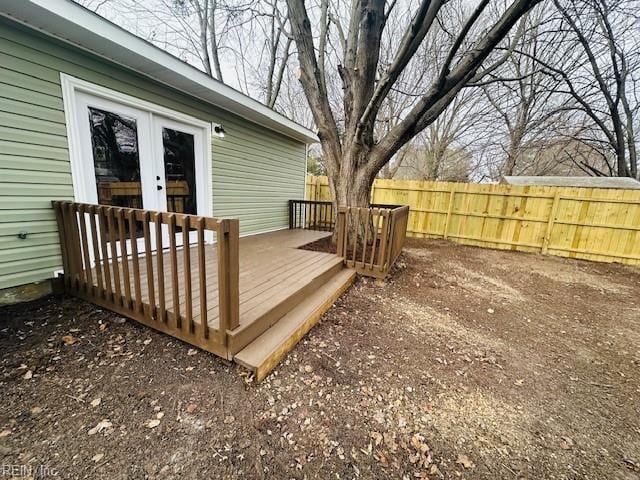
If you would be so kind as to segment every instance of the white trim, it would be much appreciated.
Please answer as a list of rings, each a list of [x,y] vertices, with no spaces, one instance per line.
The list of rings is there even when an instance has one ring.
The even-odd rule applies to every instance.
[[[222,83],[165,51],[127,31],[71,0],[0,0],[0,15],[46,34],[66,43],[129,69],[186,94],[233,113],[269,129],[273,130],[305,143],[316,143],[319,139],[314,132],[298,124],[261,103]]]
[[[212,145],[211,136],[212,124],[182,113],[142,100],[138,98],[78,79],[64,73],[60,73],[64,108],[72,176],[75,201],[85,201],[93,195],[88,191],[86,167],[87,163],[86,154],[83,150],[78,108],[78,97],[82,94],[86,94],[103,99],[104,101],[121,104],[124,108],[129,107],[143,111],[165,118],[170,122],[175,121],[190,125],[203,131],[203,159],[205,180],[201,184],[205,184],[205,191],[197,203],[199,215],[212,216],[213,208]],[[148,136],[153,149],[152,132],[139,132]],[[151,118],[148,126],[154,125]],[[141,174],[143,168],[141,164]]]
[[[143,100],[139,98],[110,89],[72,76],[61,72],[60,77],[62,85],[63,93],[71,88],[75,91],[80,91],[109,100],[125,104],[132,107],[150,111],[168,118],[173,119],[198,126],[202,128],[207,128],[211,134],[211,123],[183,113]]]

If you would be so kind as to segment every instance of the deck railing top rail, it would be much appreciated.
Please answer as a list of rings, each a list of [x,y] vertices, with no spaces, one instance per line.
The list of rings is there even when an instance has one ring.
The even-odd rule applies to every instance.
[[[239,222],[235,219],[220,219],[195,215],[63,201],[53,201],[52,205],[56,213],[63,261],[65,290],[135,319],[152,327],[226,356],[227,331],[239,327]],[[217,280],[218,312],[216,320],[207,308],[207,284]],[[207,278],[206,259],[211,255],[217,256],[217,279]],[[214,235],[216,247],[211,246]]]

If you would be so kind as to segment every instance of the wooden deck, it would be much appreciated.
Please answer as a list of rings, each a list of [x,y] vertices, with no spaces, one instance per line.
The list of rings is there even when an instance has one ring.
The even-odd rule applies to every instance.
[[[292,338],[299,338],[317,321],[320,303],[325,311],[331,304],[326,302],[353,281],[353,274],[339,275],[344,269],[344,260],[333,254],[299,249],[304,245],[329,236],[331,232],[302,229],[289,229],[239,238],[237,220],[214,219],[185,215],[73,203],[54,203],[59,223],[65,271],[64,288],[71,293],[230,360],[259,337],[261,345],[253,345],[243,364],[247,366],[256,361],[255,371],[268,372],[267,365],[275,366],[283,351],[283,345],[293,346],[289,338],[282,340],[283,331]],[[181,231],[195,230],[195,242],[185,247],[177,244],[178,227]],[[289,316],[277,330],[270,328],[297,307],[310,314]],[[206,243],[207,229],[213,233],[214,243]],[[325,291],[325,296],[312,295],[319,290]],[[327,285],[336,285],[333,292]]]
[[[240,327],[253,323],[261,311],[260,306],[271,304],[287,287],[295,287],[307,274],[323,270],[326,266],[336,262],[336,255],[304,250],[297,248],[330,235],[325,232],[302,230],[282,230],[275,232],[240,238],[239,256],[240,280],[239,284],[240,298]],[[207,320],[210,327],[218,329],[218,262],[216,249],[212,247],[205,260],[206,278]],[[152,303],[148,279],[148,262],[150,262],[153,275],[154,294],[159,291],[159,283],[157,263],[157,254],[153,253],[150,257],[141,256],[139,262],[141,290],[141,298],[144,303]],[[168,313],[185,312],[187,301],[184,289],[178,288],[174,293],[171,279],[173,267],[167,264],[163,276],[165,294],[169,301],[165,308]],[[191,246],[190,267],[187,269],[191,275],[192,289],[192,310],[199,313],[201,300],[197,246]],[[185,255],[176,255],[178,278],[183,279],[185,274]],[[200,324],[201,314],[195,314],[193,318],[195,324]],[[134,280],[134,274],[130,270],[129,275],[132,285]],[[121,290],[124,291],[124,278],[120,278]],[[177,297],[179,305],[177,309],[173,301]],[[93,279],[97,278],[97,273],[94,267]],[[123,271],[121,265],[118,270]]]
[[[332,233],[298,229],[294,229],[243,237],[239,240],[239,326],[228,333],[230,355],[232,355],[276,322],[295,299],[296,294],[303,293],[319,281],[342,269],[342,259],[332,254],[304,250],[299,247],[331,235]],[[184,314],[189,301],[183,288],[173,290],[171,278],[175,268],[178,278],[185,279],[185,255],[176,255],[176,266],[170,265],[166,258],[162,262],[167,265],[160,280],[158,275],[158,255],[154,253],[147,257],[143,255],[139,260],[141,299],[143,303],[154,304],[157,300],[150,297],[150,289],[155,296],[160,289],[159,284],[162,280],[167,301],[164,307],[168,316]],[[218,261],[216,249],[211,245],[205,262],[207,326],[213,331],[219,329],[218,280]],[[191,277],[192,290],[191,309],[194,313],[193,322],[199,330],[201,322],[201,304],[197,246],[192,246],[188,271]],[[148,271],[153,272],[153,289],[149,288]],[[124,277],[119,278],[120,290],[124,291]],[[134,273],[129,269],[130,283],[134,282]],[[118,261],[118,271],[123,272],[122,262]],[[98,277],[94,268],[93,279]],[[113,271],[112,262],[108,263]]]
[[[64,268],[63,284],[66,292],[80,297],[215,354],[235,361],[251,369],[260,381],[302,337],[354,280],[356,271],[369,276],[385,276],[402,249],[408,211],[405,207],[389,209],[361,209],[341,208],[334,214],[331,205],[304,202],[304,209],[298,208],[289,229],[239,238],[239,221],[168,212],[54,201]],[[304,245],[332,235],[331,231],[319,231],[335,224],[338,232],[338,255],[301,249]],[[191,244],[181,247],[182,232],[188,232]]]

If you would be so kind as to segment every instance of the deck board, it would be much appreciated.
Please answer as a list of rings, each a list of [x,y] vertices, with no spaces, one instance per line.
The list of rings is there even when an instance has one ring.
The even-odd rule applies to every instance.
[[[287,292],[294,291],[298,282],[306,276],[330,267],[336,256],[332,254],[299,249],[303,245],[331,236],[330,232],[293,229],[260,234],[241,238],[239,250],[240,327],[250,324],[263,312],[268,310]],[[179,312],[184,316],[187,303],[184,286],[185,272],[185,256],[180,252],[174,258],[164,253],[161,263],[163,267],[162,275],[158,275],[158,257],[155,252],[149,255],[141,254],[138,258],[141,303],[150,303],[149,287],[152,286],[156,305],[161,301],[158,297],[160,283],[164,283],[165,296],[163,306],[169,315],[175,312],[174,298],[179,300]],[[205,249],[206,290],[208,326],[213,329],[218,328],[218,269],[216,244],[212,244]],[[200,292],[197,247],[191,246],[189,269],[191,280],[193,322],[200,326]],[[126,281],[122,261],[108,263],[109,268],[119,271],[119,286],[124,290]],[[133,269],[128,267],[129,285],[133,285],[135,280]],[[98,285],[98,271],[94,268],[92,272],[93,284]],[[176,276],[178,282],[177,295],[173,295]],[[148,281],[149,275],[153,275],[152,282]]]

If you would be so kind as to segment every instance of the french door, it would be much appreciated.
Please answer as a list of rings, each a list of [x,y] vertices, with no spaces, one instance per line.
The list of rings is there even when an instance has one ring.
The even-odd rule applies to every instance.
[[[97,204],[181,213],[206,215],[209,211],[207,186],[206,181],[208,168],[206,164],[207,132],[202,126],[186,123],[152,111],[83,92],[76,92],[74,111],[82,163],[80,171],[81,192],[75,191],[77,201]],[[142,229],[136,231],[138,251],[143,252],[145,248]],[[187,239],[185,232],[180,231],[176,236],[176,245],[183,245]],[[151,244],[153,250],[157,249],[155,227],[151,224]],[[163,226],[163,246],[168,246],[168,230]],[[188,232],[190,243],[195,242],[195,232]]]

